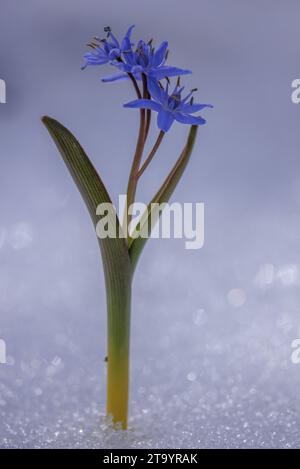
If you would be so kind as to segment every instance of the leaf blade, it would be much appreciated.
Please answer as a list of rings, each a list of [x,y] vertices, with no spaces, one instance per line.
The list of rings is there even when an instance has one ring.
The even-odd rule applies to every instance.
[[[162,213],[157,211],[155,208],[151,208],[151,204],[162,204],[168,202],[179,182],[189,161],[192,152],[196,137],[198,128],[196,125],[192,125],[190,130],[186,144],[183,150],[169,174],[162,185],[149,204],[141,218],[128,242],[129,252],[133,268],[135,268],[142,251],[148,239],[151,232],[151,228],[149,221],[154,221],[153,226]],[[135,237],[138,231],[143,233],[148,229],[147,237]]]
[[[78,141],[71,132],[58,121],[47,116],[43,116],[42,120],[58,149],[75,183],[78,188],[87,207],[95,228],[99,219],[96,214],[96,209],[100,203],[112,203],[107,190],[95,168]],[[103,239],[98,238],[103,259],[103,263],[106,276],[112,276],[114,268],[123,268],[125,272],[130,272],[130,261],[126,242],[124,238],[118,236],[115,238],[108,237]],[[117,233],[122,232],[117,215],[115,212],[111,214],[117,224]]]

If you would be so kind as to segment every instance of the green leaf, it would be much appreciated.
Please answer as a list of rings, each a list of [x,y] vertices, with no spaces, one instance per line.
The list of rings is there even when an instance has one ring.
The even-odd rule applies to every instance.
[[[54,141],[66,165],[84,200],[95,227],[100,218],[96,215],[96,210],[99,204],[104,203],[112,203],[109,195],[100,177],[80,144],[68,129],[57,121],[49,117],[45,116],[42,120]],[[98,238],[101,250],[106,277],[111,277],[115,276],[114,269],[122,270],[125,274],[129,273],[130,261],[128,253],[128,249],[125,238],[119,237],[114,238],[108,237],[102,239]],[[118,218],[114,209],[109,216],[114,218],[117,224],[117,234],[121,229]]]
[[[105,276],[108,318],[108,362],[107,411],[112,417],[114,422],[121,423],[123,429],[127,427],[129,364],[130,314],[132,270],[126,239],[121,237],[108,238],[98,239],[101,251]],[[95,212],[100,203],[112,203],[109,195],[101,179],[80,144],[67,129],[54,119],[47,117],[43,117],[43,121],[59,150],[86,204],[95,227],[99,220]],[[117,222],[117,234],[120,227],[114,208],[108,217],[114,217],[111,222]]]
[[[150,235],[156,221],[160,218],[161,212],[157,207],[151,205],[154,204],[162,204],[168,202],[176,187],[189,161],[196,137],[198,126],[191,126],[187,142],[180,156],[159,190],[154,197],[141,217],[141,218],[128,242],[130,258],[134,269],[141,253]],[[150,221],[152,221],[152,227],[150,222]]]

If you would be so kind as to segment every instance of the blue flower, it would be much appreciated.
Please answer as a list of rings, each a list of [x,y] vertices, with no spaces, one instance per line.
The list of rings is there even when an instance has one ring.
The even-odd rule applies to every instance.
[[[123,52],[128,45],[132,46],[130,38],[134,25],[132,25],[127,31],[125,36],[120,44],[109,28],[105,28],[105,31],[107,31],[107,38],[105,39],[94,38],[96,42],[92,42],[87,45],[93,48],[93,52],[89,52],[83,55],[86,62],[82,69],[84,69],[89,65],[101,65],[109,63],[113,65],[117,66]]]
[[[128,73],[130,73],[137,79],[141,79],[141,75],[143,74],[147,76],[147,78],[152,78],[158,80],[167,77],[177,76],[191,73],[191,71],[165,65],[167,55],[168,41],[163,41],[156,51],[153,47],[151,41],[147,44],[143,41],[139,41],[135,51],[132,50],[132,45],[129,38],[125,38],[124,41],[122,54],[123,60],[116,64],[122,73],[105,77],[101,80],[105,82],[117,80],[121,78],[125,78]]]
[[[157,120],[157,124],[160,130],[167,132],[175,120],[183,124],[202,125],[207,122],[202,117],[192,116],[192,114],[206,108],[212,108],[213,106],[209,104],[194,104],[193,101],[192,95],[195,90],[193,90],[186,96],[182,100],[181,95],[184,88],[180,86],[178,81],[172,93],[169,95],[168,88],[168,83],[165,91],[155,80],[148,80],[148,88],[151,95],[152,99],[141,99],[135,100],[124,105],[127,108],[139,108],[150,109],[158,113]]]

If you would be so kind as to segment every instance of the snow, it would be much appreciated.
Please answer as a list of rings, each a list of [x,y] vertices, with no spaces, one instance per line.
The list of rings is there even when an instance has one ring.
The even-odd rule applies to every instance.
[[[88,227],[70,242],[66,243],[63,263],[49,253],[46,257],[48,283],[33,270],[26,287],[15,297],[12,283],[6,283],[2,334],[7,346],[7,363],[0,366],[0,420],[1,448],[291,448],[300,445],[300,416],[299,408],[300,364],[291,358],[300,328],[298,307],[299,293],[295,281],[298,263],[259,263],[254,256],[249,256],[236,269],[227,259],[221,263],[230,270],[219,283],[216,273],[208,268],[207,260],[211,253],[201,253],[201,259],[187,255],[180,244],[160,242],[150,247],[136,275],[132,323],[131,384],[129,431],[115,431],[105,417],[105,301],[97,248]],[[20,262],[36,267],[43,244],[42,231],[33,245],[18,251],[18,262],[10,266],[10,272],[0,271],[4,280],[16,275]],[[49,234],[53,245],[59,242],[54,226]],[[90,245],[89,253],[74,248],[79,239],[82,246]],[[160,275],[158,258],[167,264]],[[184,271],[176,270],[175,265],[179,258]],[[54,297],[45,295],[48,288],[53,291]],[[77,290],[70,296],[73,281]],[[198,274],[187,278],[185,271]],[[15,251],[9,243],[5,249]],[[24,302],[31,305],[27,308],[22,307]]]

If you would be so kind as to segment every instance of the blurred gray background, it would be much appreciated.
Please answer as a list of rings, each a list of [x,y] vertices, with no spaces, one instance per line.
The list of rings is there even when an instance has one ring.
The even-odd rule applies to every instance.
[[[0,337],[7,342],[7,365],[0,365],[0,447],[299,447],[300,367],[291,362],[291,342],[300,336],[300,186],[299,141],[300,107],[291,102],[291,81],[300,77],[299,46],[299,2],[295,0],[210,0],[166,1],[26,0],[2,0],[0,20],[0,77],[7,83],[7,104],[0,104]],[[124,192],[137,133],[138,113],[121,107],[135,96],[128,82],[101,84],[100,77],[111,72],[110,67],[95,67],[80,71],[87,42],[109,24],[119,38],[131,24],[136,24],[133,40],[154,38],[156,45],[167,38],[170,48],[169,64],[192,69],[194,74],[185,78],[187,88],[198,87],[195,101],[213,103],[215,108],[204,113],[208,124],[201,128],[192,160],[172,200],[205,203],[205,246],[200,251],[186,251],[182,240],[149,240],[135,277],[132,326],[131,430],[123,436],[108,429],[104,421],[106,316],[103,277],[96,238],[86,209],[50,138],[39,119],[44,114],[57,118],[74,132],[97,167],[114,199]],[[138,199],[148,202],[181,150],[188,128],[175,123],[153,164],[142,179]],[[154,125],[150,138],[154,139],[157,131]]]

